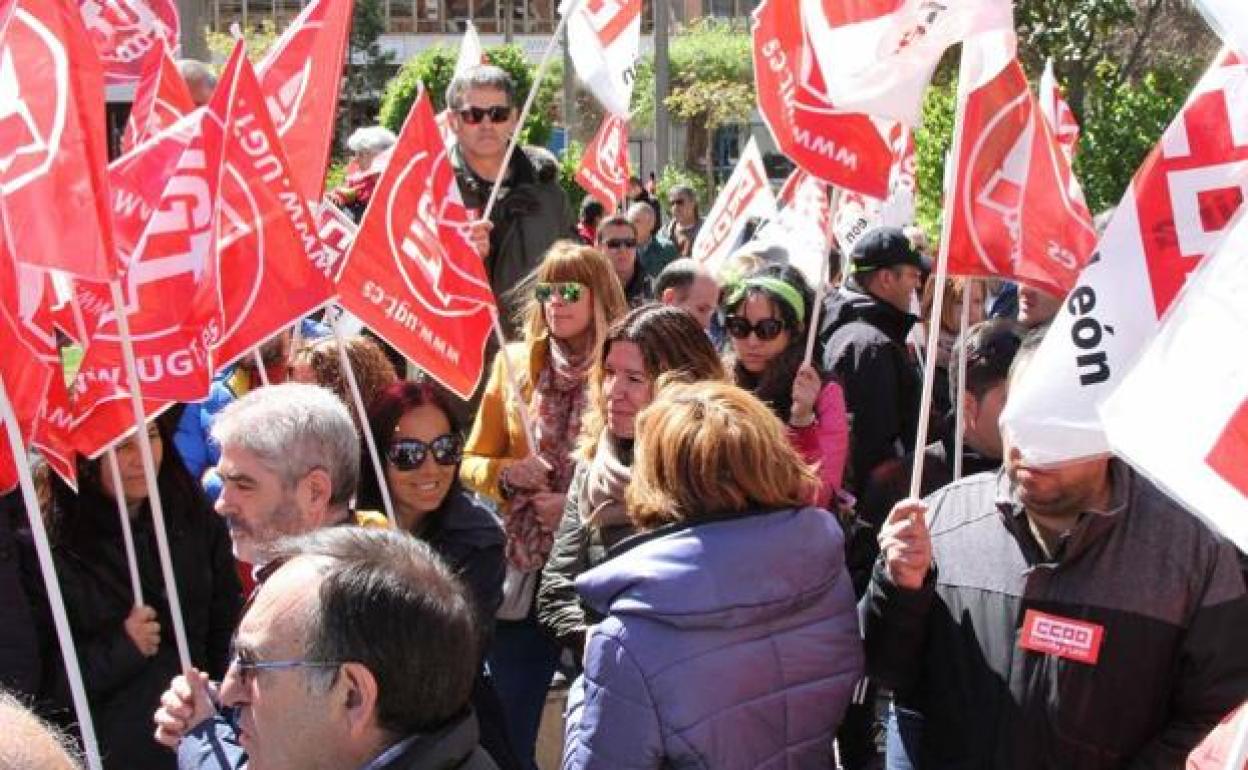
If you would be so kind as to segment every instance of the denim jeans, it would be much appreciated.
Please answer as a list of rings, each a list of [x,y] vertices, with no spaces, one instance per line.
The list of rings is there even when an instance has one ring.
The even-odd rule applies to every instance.
[[[523,766],[532,770],[537,770],[534,753],[546,697],[559,656],[559,647],[538,625],[532,613],[528,618],[518,621],[497,621],[493,640],[487,658],[491,677],[501,705],[512,748]]]
[[[924,718],[921,713],[908,709],[897,707],[895,701],[889,704],[886,740],[886,770],[915,770],[919,765],[918,759],[924,727]]]

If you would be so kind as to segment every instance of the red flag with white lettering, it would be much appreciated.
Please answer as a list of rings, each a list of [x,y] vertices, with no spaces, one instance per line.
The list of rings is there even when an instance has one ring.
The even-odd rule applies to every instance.
[[[121,144],[123,153],[175,123],[195,108],[190,92],[167,49],[160,47],[151,49],[144,61],[142,76],[137,85],[129,119]]]
[[[776,203],[756,141],[752,137],[744,149],[732,174],[720,190],[714,204],[701,225],[691,250],[691,257],[700,263],[712,274],[716,274],[730,255],[740,244],[741,237],[751,218],[772,219],[777,213]]]
[[[111,84],[126,84],[141,80],[144,60],[151,51],[166,48],[176,51],[180,38],[180,22],[176,0],[79,0],[81,16],[104,66],[107,82]]]
[[[1080,129],[1073,112],[1056,80],[1052,60],[1049,58],[1039,84],[1039,108],[1067,158],[1068,162],[1073,162],[1080,134]]]
[[[452,169],[434,117],[428,93],[422,90],[399,135],[392,159],[382,177],[350,251],[338,284],[341,304],[372,330],[444,385],[465,399],[473,393],[483,371],[485,342],[491,332],[494,301],[482,261],[466,237],[466,227],[475,217],[463,206]]]
[[[810,40],[804,33],[798,0],[763,0],[752,17],[753,61],[760,112],[780,150],[804,170],[830,184],[880,199],[887,196],[892,155],[885,135],[892,124],[860,114],[843,111],[821,94],[824,90]]]
[[[109,224],[106,167],[107,154],[102,70],[76,9],[69,4],[44,0],[21,0],[8,7],[0,32],[0,198],[9,246],[22,262],[103,280],[119,271]]]
[[[352,16],[354,0],[312,0],[294,20],[256,67],[256,72],[267,101],[276,130],[284,145],[296,182],[296,187],[309,202],[321,200],[333,137],[337,107]]]
[[[1065,296],[1095,248],[1096,234],[1078,183],[1047,122],[1043,119],[1015,53],[1014,34],[1010,32],[984,34],[963,43],[963,82],[970,92],[960,95],[962,140],[945,214],[953,218],[948,234],[949,273],[957,275],[1002,276],[1033,285],[1055,296]]]
[[[628,127],[625,119],[608,112],[604,116],[601,126],[585,150],[575,177],[580,186],[602,203],[608,212],[616,211],[627,194],[629,172],[628,143]]]

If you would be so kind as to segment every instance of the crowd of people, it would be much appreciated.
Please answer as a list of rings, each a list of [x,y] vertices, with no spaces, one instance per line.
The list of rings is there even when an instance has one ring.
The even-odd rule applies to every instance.
[[[18,496],[5,497],[0,518],[0,684],[0,756],[47,757],[16,766],[73,767],[75,750],[25,711],[72,728],[67,681],[26,527],[29,515],[47,522],[105,768],[402,769],[532,770],[552,688],[566,688],[562,767],[597,768],[1175,768],[1248,698],[1248,607],[1244,555],[1125,464],[1105,457],[1058,468],[1033,468],[1000,432],[997,417],[1061,301],[1029,287],[965,279],[937,287],[918,239],[899,228],[876,228],[833,261],[835,282],[813,287],[780,249],[741,250],[718,275],[688,257],[701,223],[693,189],[666,190],[668,209],[637,179],[620,214],[586,204],[576,222],[547,152],[527,147],[504,162],[517,117],[515,88],[503,70],[483,65],[455,78],[448,93],[455,174],[466,205],[481,205],[502,178],[484,261],[509,333],[472,399],[458,400],[367,331],[340,339],[310,318],[217,379],[206,402],[176,406],[149,424],[192,669],[181,670],[137,437],[126,439],[110,459],[80,460],[76,490],[37,462],[41,511],[25,511]],[[918,447],[922,366],[934,367],[937,385],[927,447]],[[360,134],[361,174],[394,137]],[[915,349],[915,324],[940,327],[936,350]],[[923,469],[922,500],[908,497],[916,453]],[[367,176],[357,177],[348,204],[367,206]],[[365,411],[357,413],[342,362],[352,370]],[[937,290],[949,312],[932,316]],[[950,374],[965,359],[965,387]],[[966,333],[956,318],[969,302]]]

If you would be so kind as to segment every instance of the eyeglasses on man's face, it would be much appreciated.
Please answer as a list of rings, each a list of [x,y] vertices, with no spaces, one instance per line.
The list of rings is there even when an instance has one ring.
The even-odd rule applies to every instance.
[[[479,124],[488,117],[493,124],[504,124],[511,118],[512,110],[510,106],[495,105],[488,107],[468,106],[461,108],[456,111],[462,120],[471,125]]]

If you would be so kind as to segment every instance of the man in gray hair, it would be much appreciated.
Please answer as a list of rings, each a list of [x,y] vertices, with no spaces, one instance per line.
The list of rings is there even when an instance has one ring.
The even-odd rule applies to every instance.
[[[203,106],[210,100],[217,84],[217,77],[205,62],[192,59],[179,59],[176,64],[179,72],[186,83],[192,100],[196,106]]]

